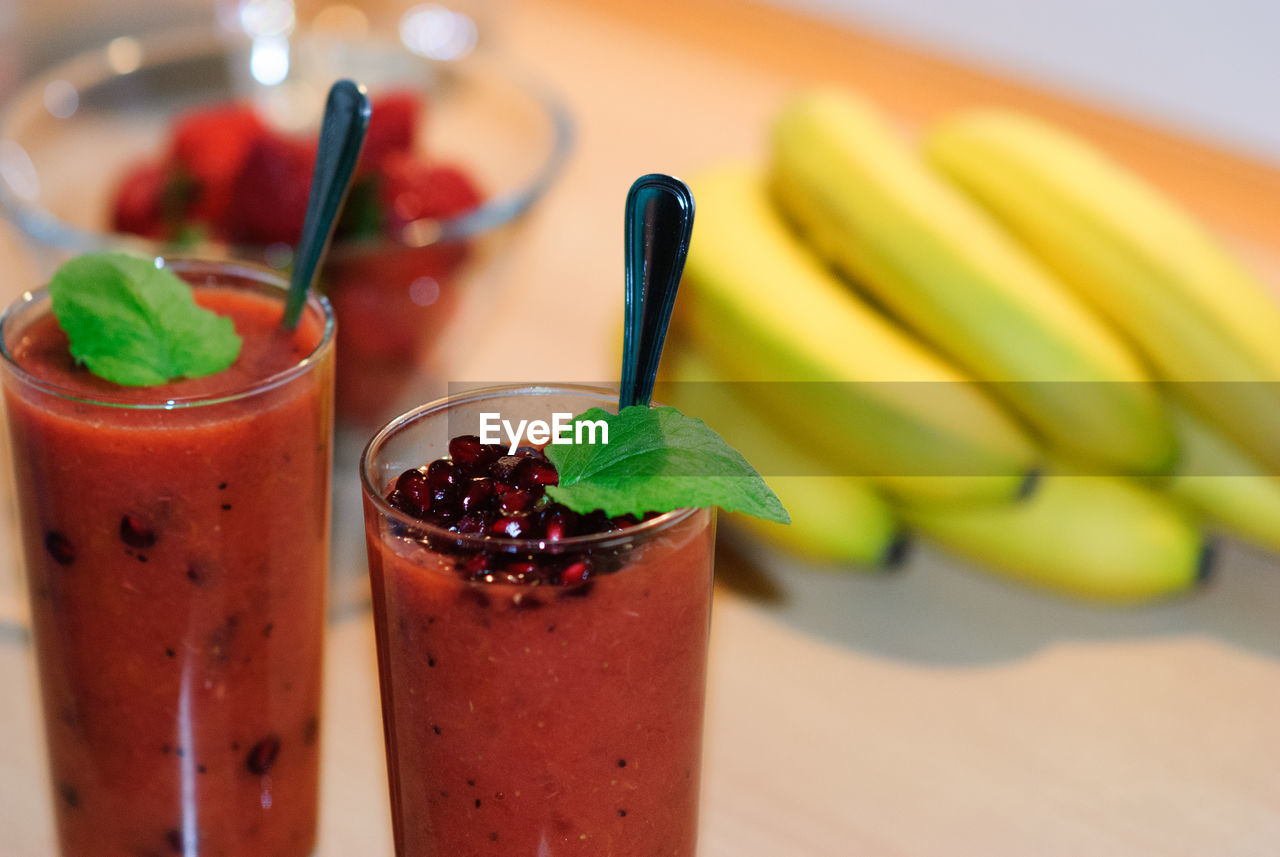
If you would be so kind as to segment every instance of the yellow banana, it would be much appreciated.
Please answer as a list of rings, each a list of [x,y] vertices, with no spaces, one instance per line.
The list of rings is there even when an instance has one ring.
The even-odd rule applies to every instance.
[[[1266,471],[1240,449],[1191,413],[1181,408],[1173,408],[1173,413],[1182,451],[1178,469],[1165,485],[1166,490],[1214,525],[1267,549],[1280,553],[1280,475]]]
[[[1009,501],[1017,497],[1037,460],[1038,452],[1017,426],[982,390],[863,305],[831,276],[788,231],[768,200],[759,170],[727,166],[692,180],[699,216],[675,320],[676,328],[731,381],[773,382],[754,386],[754,404],[772,414],[779,429],[827,463],[831,474],[868,475],[885,488],[920,502]]]
[[[801,94],[786,105],[774,124],[770,187],[783,210],[821,253],[891,314],[1007,401],[1053,448],[1121,472],[1148,473],[1169,470],[1177,454],[1173,434],[1160,399],[1135,355],[1042,265],[975,203],[939,177],[902,141],[875,107],[851,92],[821,88]]]
[[[904,508],[899,511],[920,536],[1019,582],[1087,600],[1120,604],[1142,602],[1188,591],[1209,573],[1213,552],[1190,516],[1165,496],[1118,477],[1053,474],[1044,475],[1035,493],[1022,504],[964,509]]]
[[[791,515],[791,524],[784,525],[741,514],[725,515],[722,519],[786,550],[818,561],[855,564],[869,567],[882,566],[896,556],[900,532],[888,503],[866,480],[853,476],[824,475],[825,464],[802,450],[735,395],[736,384],[724,382],[710,363],[678,340],[668,341],[657,398],[707,422],[759,470]]]
[[[1174,203],[1086,141],[1032,117],[1002,108],[962,113],[938,125],[928,137],[926,149],[932,163],[981,202],[1082,296],[1135,344],[1164,380],[1205,419],[1213,422],[1271,471],[1280,468],[1280,303],[1197,223]]]

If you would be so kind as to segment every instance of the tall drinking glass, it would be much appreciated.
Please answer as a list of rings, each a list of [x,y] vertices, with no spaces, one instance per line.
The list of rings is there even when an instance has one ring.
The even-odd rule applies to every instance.
[[[401,473],[447,455],[450,437],[478,433],[480,413],[500,413],[503,420],[551,420],[554,413],[577,414],[592,406],[616,407],[616,394],[584,388],[487,389],[423,406],[392,421],[371,440],[361,466],[393,821],[397,857],[442,857],[462,854],[619,856],[694,855],[713,559],[714,517],[710,509],[672,511],[624,530],[552,540],[463,536],[405,515],[386,501],[387,489]],[[486,568],[563,567],[565,582],[587,575],[581,582],[510,583],[508,574],[474,574],[476,556],[486,555]]]
[[[173,260],[164,263],[192,285],[198,303],[233,320],[245,344],[235,365],[213,376],[136,389],[110,384],[74,364],[45,291],[25,294],[0,318],[1,376],[7,409],[58,833],[63,857],[135,857],[152,854],[215,857],[302,857],[313,851],[316,827],[321,659],[328,549],[332,422],[333,320],[326,301],[312,297],[295,332],[279,330],[286,283],[276,275],[244,264]]]

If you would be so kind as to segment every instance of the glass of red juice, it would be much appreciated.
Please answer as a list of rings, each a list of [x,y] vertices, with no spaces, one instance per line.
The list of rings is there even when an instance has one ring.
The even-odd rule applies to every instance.
[[[714,510],[686,509],[617,524],[598,512],[565,529],[536,505],[513,517],[525,521],[520,537],[493,537],[503,512],[479,535],[408,514],[387,498],[404,473],[450,455],[451,439],[477,435],[481,413],[499,413],[503,419],[552,421],[554,414],[576,415],[593,406],[616,409],[616,393],[588,388],[489,388],[425,405],[391,421],[366,446],[361,468],[394,834],[398,857],[486,854],[537,857],[686,855],[695,853],[714,535]],[[440,496],[465,497],[478,478],[459,467],[455,485]],[[432,480],[449,468],[431,464]]]
[[[234,365],[215,375],[148,387],[122,387],[103,380],[76,365],[44,291],[24,294],[0,319],[4,396],[7,409],[58,835],[62,857],[137,857],[142,854],[223,857],[302,857],[313,852],[316,831],[321,663],[328,553],[333,391],[333,318],[323,298],[311,297],[294,332],[279,329],[286,284],[278,275],[250,265],[171,259],[162,263],[192,285],[198,303],[233,320],[244,344]]]

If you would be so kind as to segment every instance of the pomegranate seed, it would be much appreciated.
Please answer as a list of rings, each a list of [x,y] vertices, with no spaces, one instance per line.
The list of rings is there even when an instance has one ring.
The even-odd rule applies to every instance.
[[[464,568],[469,574],[476,575],[486,570],[489,564],[489,556],[484,553],[478,553],[469,557],[464,563]]]
[[[485,449],[478,436],[472,435],[464,435],[452,439],[448,446],[450,459],[463,466],[472,466],[479,462],[484,453]]]
[[[426,472],[426,478],[432,489],[438,491],[454,486],[458,481],[458,474],[457,469],[449,460],[439,459],[429,465]]]
[[[515,478],[516,484],[522,487],[557,485],[559,480],[558,472],[554,465],[544,459],[525,457],[516,470]]]
[[[623,514],[625,515],[616,516],[611,519],[612,523],[617,527],[621,529],[637,525],[640,521],[634,514]]]
[[[501,496],[500,510],[505,514],[510,514],[527,510],[535,503],[537,498],[531,490],[509,490]]]
[[[571,535],[571,530],[569,524],[569,515],[562,511],[557,510],[548,515],[545,524],[547,540],[558,541]]]
[[[522,460],[519,456],[503,455],[490,466],[490,473],[501,482],[510,483],[514,483],[514,473]]]
[[[424,517],[431,507],[431,489],[426,477],[420,470],[407,470],[397,480],[395,484],[395,492],[400,501],[398,508],[407,513],[419,517]]]
[[[505,516],[496,520],[490,529],[490,533],[496,536],[512,538],[518,538],[522,536],[525,528],[524,521],[520,518],[512,516]]]
[[[488,478],[480,478],[472,481],[467,487],[461,499],[461,508],[467,512],[483,509],[489,505],[495,494],[493,481]]]
[[[587,562],[579,560],[566,567],[561,574],[562,583],[566,585],[575,585],[580,583],[587,577]]]

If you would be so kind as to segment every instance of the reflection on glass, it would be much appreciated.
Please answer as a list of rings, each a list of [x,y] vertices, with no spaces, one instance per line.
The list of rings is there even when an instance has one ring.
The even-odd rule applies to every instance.
[[[108,65],[118,74],[128,74],[138,69],[142,61],[142,50],[138,41],[131,37],[125,36],[113,39],[106,47],[106,57]]]
[[[46,86],[43,93],[43,103],[50,114],[57,118],[62,119],[68,118],[75,113],[79,105],[79,94],[75,86],[66,80],[57,79],[49,82]]]
[[[474,21],[468,16],[437,4],[421,4],[408,9],[401,18],[399,28],[400,39],[411,52],[436,60],[455,60],[465,56],[473,50],[477,41],[477,29]]]

